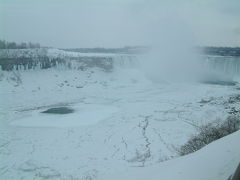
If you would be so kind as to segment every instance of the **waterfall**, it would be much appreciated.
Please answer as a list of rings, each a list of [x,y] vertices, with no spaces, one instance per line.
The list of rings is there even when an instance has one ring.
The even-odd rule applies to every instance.
[[[131,68],[135,68],[139,66],[139,59],[137,55],[127,55],[123,54],[125,55],[115,55],[113,58],[113,68],[116,69],[122,69],[122,68],[126,69]]]
[[[0,67],[3,71],[22,70],[36,70],[53,68],[61,70],[71,69],[84,70],[95,67],[101,69],[105,71],[111,71],[116,68],[131,68],[136,66],[137,59],[136,55],[122,54],[115,54],[93,53],[81,53],[69,52],[56,49],[28,49],[20,50],[0,50]]]
[[[236,77],[240,77],[240,57],[228,56],[207,56],[203,61],[202,66],[203,64],[203,68],[208,70],[210,71],[214,71],[219,73],[223,73],[229,76]]]

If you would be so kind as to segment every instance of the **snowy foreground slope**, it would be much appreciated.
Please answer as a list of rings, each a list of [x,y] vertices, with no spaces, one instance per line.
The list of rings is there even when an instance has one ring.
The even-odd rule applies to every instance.
[[[123,177],[117,172],[129,172],[122,175],[132,179],[140,172],[142,178],[148,176],[155,180],[155,172],[158,179],[159,172],[171,180],[171,174],[178,179],[183,178],[189,166],[191,179],[195,172],[200,174],[199,168],[209,159],[208,164],[215,167],[210,173],[210,166],[204,173],[204,177],[198,175],[198,179],[213,179],[217,177],[223,179],[231,174],[239,160],[239,148],[237,144],[239,137],[239,132],[232,135],[210,145],[200,151],[185,157],[178,157],[176,149],[187,141],[196,131],[197,126],[218,120],[222,121],[240,108],[239,101],[235,101],[235,97],[239,94],[239,85],[227,86],[196,83],[185,83],[153,82],[147,78],[143,72],[129,63],[129,56],[112,55],[114,63],[110,72],[97,66],[88,67],[84,69],[55,67],[44,69],[37,69],[5,71],[0,71],[0,162],[0,179],[8,180],[13,179],[35,180],[50,179],[88,179],[105,178],[113,179]],[[61,115],[57,114],[45,114],[41,112],[54,107],[68,107],[74,109],[74,113]],[[219,151],[210,157],[207,153],[212,154],[214,148],[218,147],[223,146]],[[170,172],[169,167],[175,169],[175,173]],[[82,53],[74,56],[82,57]],[[93,58],[99,56],[92,53]]]
[[[182,180],[220,180],[228,180],[229,176],[233,174],[239,163],[240,157],[240,145],[239,141],[240,137],[240,131],[234,133],[216,141],[206,146],[200,150],[194,153],[188,155],[164,162],[160,163],[160,164],[144,168],[133,168],[127,171],[116,173],[115,174],[101,175],[98,180],[136,180],[144,180],[149,179],[153,180],[158,179],[171,180],[175,179]]]

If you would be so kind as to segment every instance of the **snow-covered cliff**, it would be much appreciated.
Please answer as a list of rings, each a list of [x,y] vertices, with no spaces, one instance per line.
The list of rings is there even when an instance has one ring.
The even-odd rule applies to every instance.
[[[5,71],[18,70],[43,69],[53,68],[62,69],[75,69],[84,70],[90,67],[97,67],[102,69],[106,71],[110,71],[116,66],[133,66],[136,59],[136,55],[118,54],[91,53],[84,53],[64,51],[58,49],[41,48],[37,49],[8,49],[0,50],[0,65],[1,69]]]

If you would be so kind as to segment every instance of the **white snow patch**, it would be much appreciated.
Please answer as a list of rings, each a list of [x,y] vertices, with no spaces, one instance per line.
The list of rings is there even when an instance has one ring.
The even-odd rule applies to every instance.
[[[71,127],[82,126],[93,125],[97,123],[102,120],[109,118],[114,113],[118,112],[119,108],[111,106],[101,105],[93,105],[77,104],[79,105],[71,106],[71,108],[74,109],[74,112],[70,114],[48,114],[40,113],[44,110],[43,109],[39,110],[37,110],[27,113],[27,115],[26,116],[12,122],[10,124],[15,126],[30,127]]]
[[[112,173],[113,174],[103,175],[99,176],[98,180],[141,180],[152,179],[150,180],[158,179],[171,180],[175,179],[182,180],[220,180],[224,180],[228,179],[231,174],[233,174],[238,165],[240,158],[240,145],[239,141],[240,135],[240,131],[220,139],[206,146],[200,150],[194,153],[178,158],[168,161],[160,163],[159,165],[151,166],[144,168],[130,168],[128,171]]]

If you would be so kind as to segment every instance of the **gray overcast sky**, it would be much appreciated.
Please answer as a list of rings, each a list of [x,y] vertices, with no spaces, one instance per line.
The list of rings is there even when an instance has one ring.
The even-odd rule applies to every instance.
[[[127,45],[148,45],[149,37],[153,38],[159,35],[157,31],[153,32],[153,29],[159,29],[166,24],[177,23],[183,24],[194,38],[198,45],[235,46],[240,46],[240,0],[145,0],[0,0],[0,39],[4,39],[9,41],[24,42],[32,41],[41,43],[42,45],[65,48],[76,47],[119,47]],[[177,32],[178,26],[168,26],[174,28]]]

